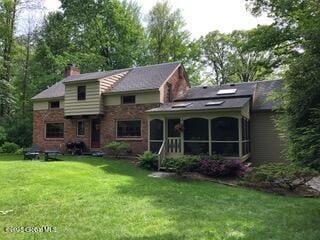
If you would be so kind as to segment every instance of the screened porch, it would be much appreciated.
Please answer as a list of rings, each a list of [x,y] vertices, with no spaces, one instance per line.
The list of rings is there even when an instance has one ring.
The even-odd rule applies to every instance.
[[[149,118],[149,140],[148,144],[149,150],[164,157],[172,157],[182,155],[209,155],[218,154],[226,158],[232,158],[245,159],[250,156],[250,135],[249,118],[248,114],[244,114],[240,111],[234,114],[220,112],[215,114],[191,114],[185,115],[151,116]]]

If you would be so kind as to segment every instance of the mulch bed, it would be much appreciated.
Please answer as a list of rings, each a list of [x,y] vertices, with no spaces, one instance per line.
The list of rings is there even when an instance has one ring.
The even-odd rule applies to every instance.
[[[241,187],[253,189],[264,192],[269,193],[280,195],[298,197],[320,197],[320,192],[305,185],[300,186],[292,190],[285,188],[271,186],[268,184],[264,184],[252,183],[246,182],[238,178],[213,178],[206,176],[203,175],[199,173],[185,173],[181,175],[177,175],[178,178],[181,178],[195,180],[209,181],[229,186],[236,187]]]

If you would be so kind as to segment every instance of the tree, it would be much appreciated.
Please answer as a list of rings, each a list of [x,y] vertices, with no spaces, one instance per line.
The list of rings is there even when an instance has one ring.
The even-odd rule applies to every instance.
[[[171,7],[167,1],[162,2],[157,2],[153,7],[149,13],[147,19],[147,24],[148,46],[150,58],[150,62],[157,63],[167,62],[174,61],[180,61],[185,58],[187,54],[190,34],[185,30],[183,30],[185,23],[179,9],[172,11]]]
[[[313,167],[320,169],[320,151],[319,142],[320,130],[318,126],[319,121],[320,99],[320,83],[319,79],[320,71],[320,44],[319,40],[320,32],[320,9],[319,2],[315,0],[302,1],[298,0],[250,0],[248,5],[253,14],[258,15],[265,10],[274,20],[274,30],[280,34],[285,32],[282,38],[277,38],[269,47],[274,48],[281,46],[286,46],[285,54],[289,55],[287,63],[289,67],[284,77],[285,87],[283,92],[277,98],[282,101],[281,107],[277,110],[282,113],[278,119],[277,123],[284,136],[286,136],[288,145],[287,154],[289,159],[307,164]]]
[[[200,60],[204,66],[206,76],[209,82],[217,84],[231,82],[247,82],[265,78],[269,76],[277,66],[278,61],[274,54],[270,51],[262,50],[256,50],[249,44],[252,33],[244,31],[235,31],[230,34],[225,34],[218,31],[214,31],[209,33],[204,37],[199,40],[202,49]]]

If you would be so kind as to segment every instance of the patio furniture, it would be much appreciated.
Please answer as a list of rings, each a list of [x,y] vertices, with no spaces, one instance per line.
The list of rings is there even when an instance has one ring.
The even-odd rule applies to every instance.
[[[82,140],[76,139],[71,141],[70,141],[67,143],[66,144],[67,152],[72,154],[73,155],[82,155],[87,149],[85,144]]]
[[[51,150],[46,150],[45,153],[45,161],[52,161],[50,160],[57,161],[63,161],[57,157],[62,154],[61,153],[59,150],[53,149]]]
[[[24,157],[24,160],[32,160],[39,159],[40,157],[40,149],[38,145],[35,144],[33,145],[29,148],[24,149],[23,153]]]

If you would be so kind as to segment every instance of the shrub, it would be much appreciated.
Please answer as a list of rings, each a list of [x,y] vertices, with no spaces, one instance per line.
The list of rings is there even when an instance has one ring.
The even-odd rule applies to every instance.
[[[2,148],[2,152],[5,153],[15,153],[19,148],[20,147],[16,144],[11,142],[6,142],[0,147]]]
[[[111,151],[112,153],[115,157],[119,157],[120,154],[129,150],[129,145],[127,143],[121,142],[113,141],[105,145],[105,148]]]
[[[200,162],[199,172],[205,175],[213,177],[237,177],[244,176],[248,171],[249,173],[250,169],[249,165],[245,163],[240,160],[227,160],[215,157],[212,158],[208,157],[203,159]]]
[[[150,151],[145,151],[143,154],[138,156],[139,164],[139,166],[144,167],[144,168],[153,170],[157,169],[158,165],[157,158],[157,156]]]
[[[185,156],[183,156],[176,158],[170,158],[166,160],[166,162],[165,166],[168,168],[174,168],[178,174],[185,173],[183,172],[188,172],[197,171],[199,167],[199,164],[200,158],[196,156],[183,155]]]
[[[15,154],[18,155],[22,155],[24,151],[24,149],[23,148],[19,148],[16,152],[15,150]]]
[[[0,145],[2,145],[5,141],[7,137],[6,132],[4,127],[0,126]]]
[[[245,176],[244,180],[249,182],[256,183],[263,183],[272,186],[277,187],[286,188],[290,190],[293,190],[299,186],[304,184],[308,181],[313,177],[319,175],[318,172],[308,167],[303,167],[298,165],[294,163],[286,164],[288,163],[276,163],[272,164],[266,164],[255,168],[252,172]]]

